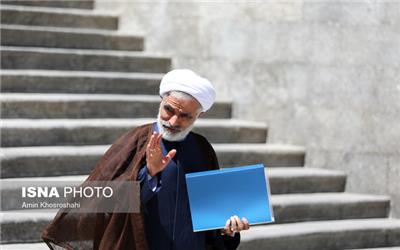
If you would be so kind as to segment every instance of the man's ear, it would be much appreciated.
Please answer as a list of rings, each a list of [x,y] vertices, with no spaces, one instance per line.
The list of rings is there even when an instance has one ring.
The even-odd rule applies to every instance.
[[[198,117],[202,117],[205,113],[206,112],[201,112]]]

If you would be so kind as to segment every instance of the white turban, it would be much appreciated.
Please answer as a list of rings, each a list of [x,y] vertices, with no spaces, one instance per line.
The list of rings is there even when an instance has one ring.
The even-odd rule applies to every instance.
[[[192,71],[187,69],[177,69],[169,72],[162,78],[160,86],[160,96],[161,96],[168,92],[173,91],[179,91],[184,92],[192,96],[200,103],[202,107],[204,112],[210,109],[214,102],[215,98],[215,90],[211,82],[206,79],[199,76]]]

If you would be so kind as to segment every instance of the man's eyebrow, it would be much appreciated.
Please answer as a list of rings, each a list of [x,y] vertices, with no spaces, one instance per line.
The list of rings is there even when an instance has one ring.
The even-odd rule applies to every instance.
[[[180,116],[185,116],[192,117],[192,114],[187,112],[182,112],[176,111],[178,112]],[[177,109],[175,108],[169,104],[167,103],[165,103],[164,106],[165,107],[175,110]]]

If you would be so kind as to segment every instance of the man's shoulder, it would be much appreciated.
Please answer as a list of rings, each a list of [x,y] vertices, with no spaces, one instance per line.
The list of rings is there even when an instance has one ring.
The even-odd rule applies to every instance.
[[[211,146],[210,142],[208,141],[206,137],[198,133],[192,131],[190,132],[193,137],[199,142],[204,145]]]
[[[118,138],[118,141],[132,140],[134,139],[135,140],[146,139],[151,132],[152,128],[152,123],[148,123],[150,124],[144,124],[137,127],[132,128]]]
[[[136,127],[131,128],[127,133],[129,134],[142,135],[147,135],[151,129],[152,125],[152,123],[146,123],[148,124],[144,124]]]
[[[200,149],[204,154],[205,159],[207,159],[208,163],[208,170],[212,170],[219,169],[219,166],[217,157],[214,149],[209,141],[203,135],[193,132],[191,132],[192,135],[198,143]]]
[[[132,128],[132,130],[136,132],[137,133],[143,134],[147,134],[152,127],[153,123],[146,123],[148,124],[144,124],[137,127]]]

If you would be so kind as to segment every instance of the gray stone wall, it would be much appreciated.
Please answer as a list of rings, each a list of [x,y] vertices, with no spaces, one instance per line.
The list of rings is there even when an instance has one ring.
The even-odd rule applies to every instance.
[[[267,122],[270,126],[268,143],[288,143],[305,145],[307,149],[306,166],[345,170],[348,175],[347,191],[390,195],[392,199],[392,216],[400,218],[400,2],[392,1],[303,1],[232,3],[227,1],[213,2],[166,1],[160,2],[110,2],[97,0],[96,7],[98,11],[112,12],[121,15],[120,23],[121,33],[145,35],[147,50],[174,57],[174,68],[186,67],[191,68],[210,79],[217,87],[218,99],[234,99],[234,117]]]

